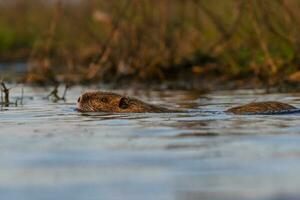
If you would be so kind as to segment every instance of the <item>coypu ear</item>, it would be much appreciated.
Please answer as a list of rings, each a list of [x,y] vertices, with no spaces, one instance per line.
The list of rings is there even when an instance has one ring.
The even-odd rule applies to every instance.
[[[128,98],[124,97],[122,97],[119,102],[119,107],[122,109],[127,109],[129,106],[130,100]]]

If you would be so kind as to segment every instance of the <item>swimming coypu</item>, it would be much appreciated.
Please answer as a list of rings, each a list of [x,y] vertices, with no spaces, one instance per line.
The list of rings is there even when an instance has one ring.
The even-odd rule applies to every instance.
[[[115,93],[98,91],[94,91],[92,92],[87,92],[81,95],[78,99],[77,107],[78,111],[85,112],[100,112],[123,113],[141,113],[145,112],[154,113],[181,112],[177,110],[166,109],[162,107],[152,105],[131,97],[123,96]],[[288,104],[283,103],[274,101],[268,101],[264,102],[255,102],[231,108],[223,112],[227,113],[243,115],[244,114],[286,114],[298,112],[300,113],[300,109]]]
[[[241,115],[246,114],[287,114],[291,113],[300,112],[300,109],[288,104],[274,101],[267,101],[263,102],[255,102],[231,108],[225,111],[226,113],[239,114]]]
[[[77,109],[82,112],[101,112],[124,113],[139,113],[146,112],[157,113],[170,112],[174,112],[174,111],[164,108],[146,103],[140,100],[130,97],[120,95],[115,93],[98,91],[91,92],[87,92],[83,94],[78,98],[77,105]]]

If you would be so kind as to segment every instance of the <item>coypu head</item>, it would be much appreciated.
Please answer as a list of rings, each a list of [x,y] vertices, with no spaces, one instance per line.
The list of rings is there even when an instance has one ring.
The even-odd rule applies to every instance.
[[[114,113],[112,112],[121,113],[130,113],[153,112],[167,112],[167,109],[151,105],[137,99],[120,95],[118,94],[107,92],[97,91],[93,91],[95,92],[87,92],[83,94],[78,98],[77,105],[77,109],[82,112],[109,112]]]
[[[297,108],[288,104],[283,103],[279,102],[272,101],[269,101],[265,102],[255,102],[244,105],[231,108],[225,111],[226,112],[236,114],[276,114],[292,112],[293,111],[298,110]]]

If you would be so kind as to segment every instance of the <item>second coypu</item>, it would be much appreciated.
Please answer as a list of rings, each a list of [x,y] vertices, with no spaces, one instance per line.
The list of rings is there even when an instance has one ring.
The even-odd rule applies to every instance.
[[[115,93],[98,91],[91,92],[87,92],[83,94],[78,98],[77,107],[78,111],[85,112],[100,112],[123,113],[142,113],[147,112],[156,113],[181,112],[177,110],[173,110],[149,104],[135,98],[120,95]],[[298,112],[300,113],[300,109],[288,104],[274,101],[267,101],[263,102],[255,102],[231,108],[223,112],[227,113],[241,115],[258,114],[286,114]]]
[[[174,111],[161,107],[152,105],[131,97],[124,96],[109,92],[96,91],[92,92],[87,92],[83,94],[78,98],[77,105],[77,109],[82,112],[100,112],[123,113],[139,113],[146,112],[157,113],[170,112],[174,112]]]
[[[287,114],[291,113],[300,112],[300,109],[288,104],[274,101],[267,101],[263,102],[255,102],[231,108],[225,111],[227,113],[237,114],[241,115],[250,114]]]

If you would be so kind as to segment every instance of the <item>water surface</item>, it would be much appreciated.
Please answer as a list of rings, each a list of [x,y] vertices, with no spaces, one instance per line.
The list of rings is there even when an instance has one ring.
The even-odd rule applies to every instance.
[[[142,200],[153,199],[167,200],[180,199],[186,200],[197,199],[217,200],[254,199],[300,199],[300,114],[287,115],[241,116],[224,114],[222,111],[232,106],[261,100],[278,100],[300,107],[300,94],[265,94],[261,91],[242,90],[233,92],[227,91],[204,94],[188,91],[115,91],[124,94],[129,94],[155,104],[186,110],[182,113],[143,114],[78,113],[74,110],[76,100],[84,88],[72,88],[68,93],[66,102],[52,102],[45,98],[49,92],[45,89],[25,87],[23,105],[0,109],[0,199],[70,199],[74,200],[81,199],[121,199]],[[13,101],[20,96],[20,85],[11,91]]]

